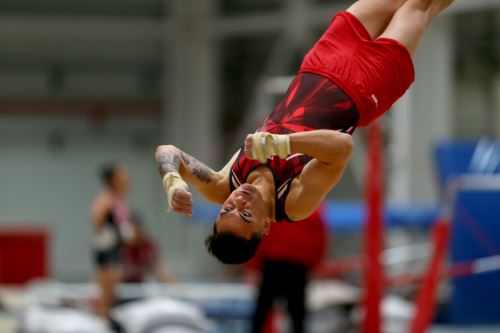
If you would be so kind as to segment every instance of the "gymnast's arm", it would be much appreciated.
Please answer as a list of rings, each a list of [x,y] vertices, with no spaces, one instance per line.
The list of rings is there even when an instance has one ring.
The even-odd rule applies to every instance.
[[[289,217],[294,220],[300,220],[310,215],[317,207],[327,194],[337,183],[343,174],[351,155],[354,146],[352,137],[348,134],[331,130],[315,130],[311,131],[290,134],[291,153],[301,153],[313,157],[304,168],[300,176],[294,182],[287,198],[285,209]]]
[[[107,216],[111,208],[112,200],[111,196],[108,193],[104,192],[99,194],[92,204],[91,208],[90,217],[92,223],[95,229],[98,230],[103,227],[106,222]]]
[[[159,172],[162,177],[169,172],[178,172],[184,181],[194,187],[209,201],[222,204],[229,194],[228,183],[228,169],[225,168],[218,172],[213,170],[202,162],[193,157],[174,146],[170,145],[164,145],[158,147],[155,154]],[[191,202],[191,194],[187,191],[179,189],[182,194],[180,199],[185,198],[185,204],[188,204],[188,198]],[[178,196],[176,191],[175,197]],[[177,210],[173,207],[176,212]]]

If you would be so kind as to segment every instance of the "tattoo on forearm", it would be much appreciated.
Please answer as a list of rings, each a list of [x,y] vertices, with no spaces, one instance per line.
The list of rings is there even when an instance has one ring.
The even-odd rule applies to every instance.
[[[193,168],[193,174],[201,181],[207,184],[211,182],[213,179],[213,175],[214,177],[213,171],[209,168],[205,166],[200,165]]]
[[[183,152],[181,154],[181,158],[185,166],[196,178],[204,183],[208,184],[213,181],[215,176],[215,172],[209,167],[203,163],[189,155]]]
[[[179,171],[180,164],[180,160],[178,155],[172,152],[166,152],[162,154],[161,154],[158,159],[158,168],[161,175],[165,174],[172,171],[177,172]]]
[[[188,167],[190,166],[190,159],[195,159],[193,158],[187,154],[183,152],[181,154],[181,158],[185,166]]]

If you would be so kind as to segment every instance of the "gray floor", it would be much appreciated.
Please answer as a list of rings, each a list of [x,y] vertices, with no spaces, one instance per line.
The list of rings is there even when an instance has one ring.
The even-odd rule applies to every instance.
[[[435,326],[427,333],[500,333],[500,326],[493,327],[489,326],[471,326],[465,327],[461,326],[457,327],[453,326]],[[14,318],[8,315],[0,313],[0,333],[14,333]]]

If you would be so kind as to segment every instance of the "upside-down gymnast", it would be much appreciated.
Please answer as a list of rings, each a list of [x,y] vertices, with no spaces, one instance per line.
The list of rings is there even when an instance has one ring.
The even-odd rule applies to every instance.
[[[355,128],[368,125],[389,109],[395,101],[401,97],[414,81],[412,57],[425,31],[434,17],[451,4],[454,0],[359,0],[346,10],[337,14],[324,34],[306,56],[297,75],[279,104],[256,132],[247,136],[243,146],[218,173],[173,145],[166,145],[157,147],[156,158],[171,211],[190,216],[192,212],[192,197],[187,184],[192,185],[208,200],[222,205],[211,235],[206,239],[207,250],[225,264],[243,263],[253,256],[262,238],[268,231],[271,222],[282,220],[293,221],[303,219],[312,213],[343,174],[353,149],[352,133]]]

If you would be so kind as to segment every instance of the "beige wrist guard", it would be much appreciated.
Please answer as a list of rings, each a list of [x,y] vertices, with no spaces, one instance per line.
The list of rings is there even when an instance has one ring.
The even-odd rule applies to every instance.
[[[182,180],[181,175],[177,172],[169,172],[164,175],[163,180],[163,187],[165,192],[166,192],[168,200],[168,204],[169,210],[172,209],[172,202],[175,191],[175,190],[179,189],[183,189],[188,190],[188,186],[186,182]]]
[[[282,135],[272,134],[265,132],[258,132],[254,134],[253,133],[252,138],[251,155],[254,160],[258,160],[262,163],[265,163],[268,157],[273,156],[277,156],[284,160],[291,152],[290,139],[288,135]]]

